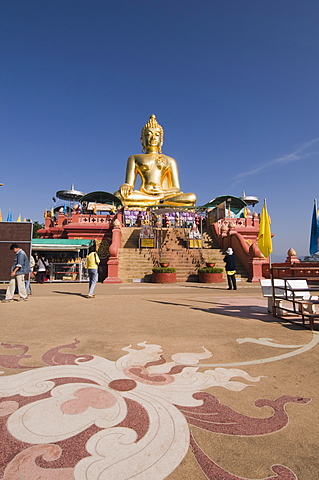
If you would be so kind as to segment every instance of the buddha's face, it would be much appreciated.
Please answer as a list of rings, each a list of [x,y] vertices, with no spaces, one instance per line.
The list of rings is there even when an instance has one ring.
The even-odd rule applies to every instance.
[[[147,128],[144,133],[143,138],[143,144],[146,148],[150,147],[158,149],[161,147],[161,133],[159,128]]]

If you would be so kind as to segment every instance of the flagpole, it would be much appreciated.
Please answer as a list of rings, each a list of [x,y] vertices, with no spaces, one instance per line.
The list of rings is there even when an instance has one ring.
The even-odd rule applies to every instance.
[[[272,251],[272,244],[270,224],[270,218],[267,209],[267,203],[265,198],[264,203],[262,208],[262,212],[260,218],[259,228],[258,235],[258,240],[257,244],[260,251],[265,258],[269,258],[269,270],[271,267],[271,257],[270,255]]]
[[[269,255],[269,269],[271,269],[272,262],[271,259],[271,252]],[[264,199],[264,204],[266,208],[267,212],[268,212],[267,206],[266,199]]]

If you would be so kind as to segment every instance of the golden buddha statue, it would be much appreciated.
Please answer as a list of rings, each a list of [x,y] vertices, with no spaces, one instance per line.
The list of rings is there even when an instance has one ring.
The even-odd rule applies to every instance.
[[[130,156],[127,163],[125,183],[120,186],[119,190],[114,193],[126,206],[144,207],[161,203],[168,205],[179,206],[193,206],[196,202],[196,195],[192,193],[183,193],[180,189],[178,170],[176,159],[163,154],[161,149],[164,135],[163,129],[158,123],[155,115],[151,115],[148,123],[144,125],[141,133],[142,153]],[[139,190],[134,190],[136,179],[139,174],[141,181],[141,185]]]

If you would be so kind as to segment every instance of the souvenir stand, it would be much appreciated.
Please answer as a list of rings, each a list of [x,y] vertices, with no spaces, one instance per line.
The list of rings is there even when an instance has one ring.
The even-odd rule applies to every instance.
[[[93,241],[92,240],[76,239],[32,239],[32,252],[33,256],[40,255],[44,255],[49,264],[49,273],[46,281],[55,282],[66,282],[70,281],[75,282],[83,282],[88,281],[88,277],[86,267],[86,258],[89,248]]]

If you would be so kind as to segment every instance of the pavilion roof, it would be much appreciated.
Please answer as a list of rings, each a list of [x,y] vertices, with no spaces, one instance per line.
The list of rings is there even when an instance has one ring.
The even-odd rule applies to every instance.
[[[122,203],[120,199],[114,195],[108,192],[102,191],[95,191],[86,194],[80,198],[80,202],[86,201],[89,202],[93,202],[112,205],[117,207],[122,205]]]

